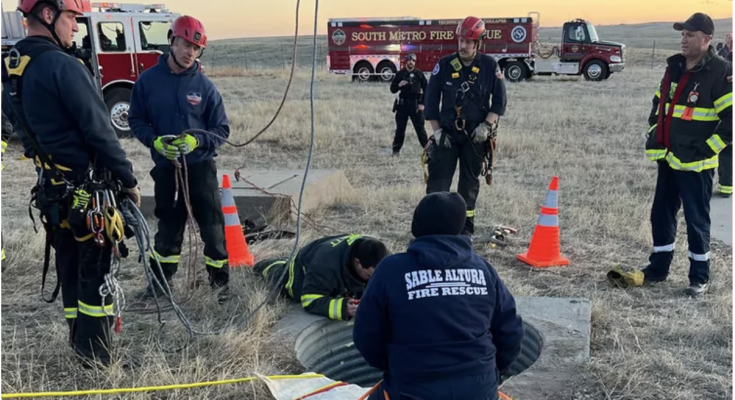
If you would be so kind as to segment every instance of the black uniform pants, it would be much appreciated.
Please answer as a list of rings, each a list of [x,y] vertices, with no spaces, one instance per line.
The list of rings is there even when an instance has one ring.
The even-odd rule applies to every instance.
[[[114,321],[113,317],[106,314],[113,314],[113,299],[109,295],[103,301],[99,293],[99,288],[104,282],[104,275],[109,272],[112,252],[110,242],[106,241],[104,247],[98,246],[90,236],[76,237],[69,228],[51,228],[51,245],[54,249],[57,278],[60,283],[65,317],[70,328],[69,341],[77,354],[87,359],[95,358],[106,364],[110,361],[111,334],[110,329]]]
[[[482,171],[482,165],[485,154],[485,143],[474,144],[464,132],[442,128],[450,134],[451,148],[447,148],[437,143],[433,147],[428,164],[428,177],[426,194],[450,190],[454,174],[459,160],[459,171],[458,192],[464,199],[467,205],[467,217],[463,234],[474,235],[474,222],[476,202],[479,191],[480,183],[479,177]]]
[[[417,110],[417,104],[415,101],[405,100],[407,104],[399,105],[395,114],[396,128],[392,149],[394,153],[398,153],[402,149],[405,139],[405,133],[408,121],[410,119],[418,137],[422,149],[425,148],[428,141],[427,133],[425,129],[425,119],[423,113]]]
[[[677,213],[683,204],[684,215],[687,227],[688,253],[690,264],[689,279],[691,283],[707,283],[709,279],[710,262],[709,258],[710,244],[710,202],[713,184],[714,168],[700,172],[680,171],[672,169],[665,161],[658,161],[658,177],[651,215],[654,250],[649,259],[650,265],[647,269],[646,275],[658,277],[668,276],[670,264],[673,258],[674,245],[677,227]]]
[[[733,192],[732,182],[733,168],[732,149],[732,145],[728,145],[719,154],[718,180],[720,187],[720,192],[727,194],[732,194]]]
[[[288,268],[288,258],[284,257],[285,258],[274,258],[262,260],[253,266],[255,273],[261,275],[271,288],[276,287],[280,288],[280,295],[283,297],[288,297],[288,294],[285,288],[286,283],[289,277],[288,273],[283,274],[284,269]]]
[[[204,242],[204,253],[206,266],[211,286],[222,286],[229,283],[229,274],[228,254],[226,250],[224,219],[215,160],[211,159],[188,166],[188,182],[190,199],[193,216],[199,227],[202,241]],[[158,230],[155,236],[154,248],[159,257],[164,277],[158,276],[157,267],[153,268],[159,280],[163,278],[169,279],[177,272],[187,220],[187,210],[182,188],[180,186],[178,199],[175,203],[175,167],[171,165],[156,165],[150,174],[154,181],[155,215],[158,219]]]

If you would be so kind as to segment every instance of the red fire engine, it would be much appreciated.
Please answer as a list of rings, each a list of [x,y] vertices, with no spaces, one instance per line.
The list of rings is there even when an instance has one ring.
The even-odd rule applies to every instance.
[[[157,64],[160,55],[169,51],[168,32],[173,21],[179,14],[169,12],[164,4],[91,3],[87,0],[83,0],[85,14],[77,19],[79,31],[75,36],[75,42],[77,57],[83,60],[92,73],[109,111],[112,124],[119,136],[129,136],[128,113],[133,84],[143,71]],[[3,12],[2,48],[4,53],[26,35],[25,22],[20,11]]]
[[[330,19],[328,23],[328,34],[329,48],[326,65],[331,73],[349,75],[356,81],[391,81],[397,70],[403,67],[404,56],[409,53],[417,54],[417,68],[425,72],[431,71],[440,58],[457,51],[456,26],[462,19],[428,20],[413,17],[386,18]],[[507,81],[516,82],[538,75],[583,75],[587,80],[596,81],[607,79],[612,73],[623,71],[625,64],[625,44],[601,41],[593,24],[588,21],[576,19],[563,24],[561,47],[555,46],[545,54],[538,41],[538,34],[540,14],[532,11],[527,17],[511,18],[485,18],[486,32],[480,51],[494,56],[503,70]]]

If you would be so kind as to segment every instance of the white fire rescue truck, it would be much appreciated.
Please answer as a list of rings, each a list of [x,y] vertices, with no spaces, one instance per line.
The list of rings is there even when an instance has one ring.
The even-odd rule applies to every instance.
[[[76,54],[91,71],[109,111],[112,124],[120,138],[129,136],[128,114],[133,85],[143,71],[157,64],[160,55],[169,52],[168,33],[172,23],[181,14],[171,13],[164,4],[95,3],[83,0],[85,14],[77,18],[79,31],[75,36]],[[25,20],[19,11],[3,12],[2,37],[2,49],[4,53],[26,35]]]

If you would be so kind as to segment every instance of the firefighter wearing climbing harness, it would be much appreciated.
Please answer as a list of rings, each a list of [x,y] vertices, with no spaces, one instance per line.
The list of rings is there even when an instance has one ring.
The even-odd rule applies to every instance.
[[[204,244],[205,263],[210,285],[217,293],[218,301],[223,304],[229,297],[229,267],[225,239],[225,226],[215,160],[216,151],[230,135],[230,128],[222,97],[213,83],[201,71],[198,59],[206,47],[207,37],[203,24],[192,16],[181,16],[175,20],[169,33],[170,52],[159,57],[158,64],[142,73],[134,86],[130,107],[129,122],[134,136],[150,149],[155,165],[150,174],[154,181],[155,215],[158,219],[158,230],[155,236],[154,254],[149,255],[154,266],[156,254],[164,276],[160,277],[158,268],[153,269],[160,281],[167,280],[169,287],[173,286],[172,278],[178,269],[187,219],[187,209],[183,189],[176,190],[176,167],[174,162],[184,157],[188,170],[188,186],[192,188],[190,202],[194,218],[199,226]],[[141,297],[145,299],[164,294],[158,286],[150,283]],[[186,132],[189,128],[209,131],[211,135]]]
[[[427,80],[422,71],[415,67],[417,59],[416,53],[409,53],[406,57],[405,61],[406,63],[405,67],[396,73],[389,90],[394,94],[400,92],[399,96],[395,101],[393,111],[395,112],[396,128],[393,144],[393,156],[399,155],[405,140],[405,132],[409,118],[410,118],[419,140],[420,146],[424,149],[428,141],[427,134],[424,126],[425,122],[423,114],[424,108],[424,95],[427,85]]]
[[[76,17],[83,14],[81,0],[20,0],[18,8],[28,20],[28,35],[14,46],[3,63],[3,88],[11,100],[13,111],[22,129],[18,132],[24,139],[25,154],[35,159],[38,181],[32,192],[31,204],[40,211],[43,224],[47,233],[42,292],[49,266],[50,248],[54,247],[58,283],[49,302],[53,302],[61,289],[65,316],[70,328],[70,343],[86,368],[96,361],[104,365],[110,364],[111,330],[114,315],[119,312],[118,291],[114,273],[120,259],[125,257],[123,220],[115,205],[126,196],[139,205],[140,194],[133,169],[111,125],[106,107],[84,65],[66,52],[71,46],[74,35],[78,30]]]
[[[477,400],[496,399],[500,376],[505,376],[520,353],[524,332],[522,320],[516,310],[515,300],[491,265],[473,251],[471,241],[461,233],[466,216],[466,203],[458,193],[436,192],[425,196],[415,209],[411,229],[414,238],[406,252],[395,254],[382,260],[363,295],[355,319],[353,334],[354,345],[369,365],[383,372],[383,382],[368,399]]]
[[[262,260],[254,266],[256,273],[261,274],[270,285],[275,285],[281,288],[281,295],[301,304],[306,312],[336,320],[349,320],[354,316],[360,299],[367,283],[379,262],[389,254],[385,245],[377,239],[357,234],[337,235],[320,238],[309,243],[296,253],[289,263],[288,258]],[[278,281],[284,271],[284,267],[288,269],[282,281]]]
[[[426,118],[431,124],[434,133],[423,156],[424,162],[428,159],[428,173],[426,193],[449,191],[458,161],[460,170],[458,190],[467,203],[466,225],[462,233],[471,237],[474,232],[475,207],[480,185],[478,176],[485,175],[487,184],[491,184],[498,122],[506,108],[506,93],[499,66],[493,57],[478,52],[485,32],[485,25],[482,19],[470,16],[459,23],[456,30],[459,51],[442,58],[433,69],[426,94]]]
[[[710,267],[710,200],[712,192],[714,171],[718,166],[718,155],[732,140],[732,65],[717,56],[711,43],[714,27],[712,19],[704,13],[695,13],[686,22],[674,24],[674,29],[682,32],[681,53],[668,58],[664,76],[653,97],[649,120],[648,138],[645,146],[648,158],[658,164],[658,176],[651,214],[653,249],[648,265],[640,271],[632,271],[627,274],[643,274],[633,282],[661,282],[667,279],[674,252],[678,210],[683,206],[687,229],[689,269],[689,285],[685,290],[685,295],[694,296],[704,293],[708,287]]]

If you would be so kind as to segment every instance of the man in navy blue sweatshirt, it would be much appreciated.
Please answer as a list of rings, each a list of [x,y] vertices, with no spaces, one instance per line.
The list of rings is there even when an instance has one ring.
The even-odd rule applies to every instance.
[[[207,35],[201,22],[189,16],[181,16],[173,23],[170,35],[170,53],[160,57],[157,65],[143,72],[134,86],[130,109],[129,121],[133,134],[150,149],[155,163],[151,175],[155,183],[154,195],[156,204],[154,213],[159,220],[154,249],[163,270],[163,276],[169,284],[178,267],[186,221],[186,207],[182,191],[175,203],[175,167],[172,161],[184,156],[188,169],[188,182],[194,218],[199,226],[204,244],[205,261],[211,287],[219,290],[218,299],[221,304],[229,298],[229,268],[225,240],[224,221],[215,160],[216,150],[229,137],[230,129],[222,98],[214,84],[202,73],[196,60],[206,46]],[[162,294],[156,285],[149,285],[142,298]],[[187,129],[202,129],[211,134],[188,133]],[[155,254],[150,254],[152,264]]]
[[[370,366],[383,371],[383,383],[368,399],[473,400],[497,400],[499,376],[509,368],[519,354],[524,333],[521,317],[517,313],[514,299],[492,266],[473,252],[470,238],[460,234],[465,224],[466,203],[458,193],[436,192],[426,196],[415,209],[411,230],[416,239],[409,246],[407,252],[388,256],[378,265],[364,293],[356,314],[353,335],[354,344]]]

